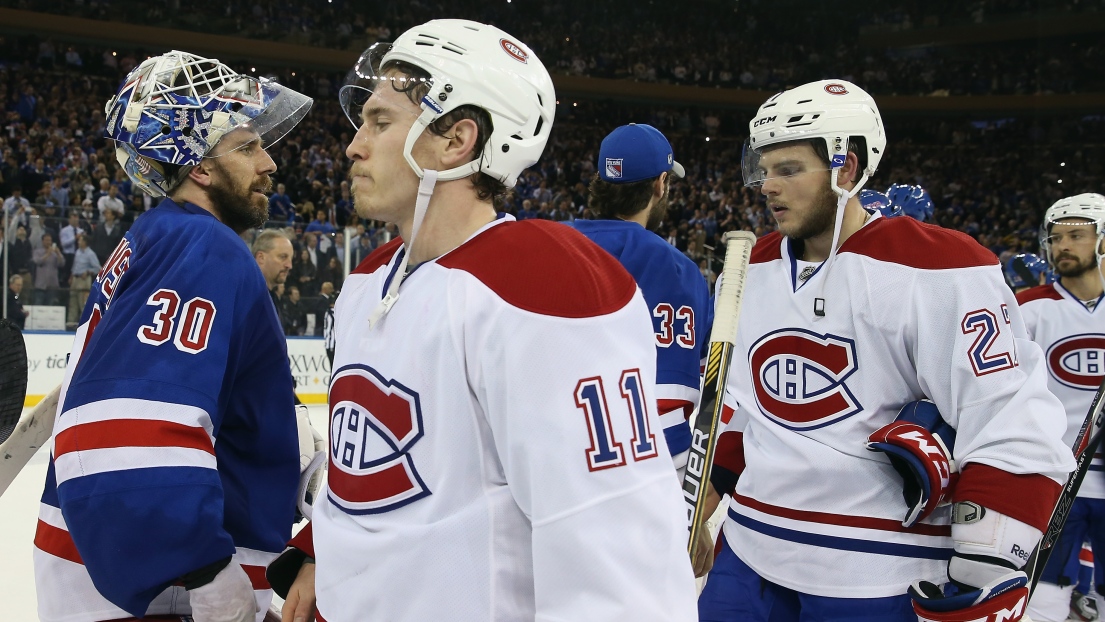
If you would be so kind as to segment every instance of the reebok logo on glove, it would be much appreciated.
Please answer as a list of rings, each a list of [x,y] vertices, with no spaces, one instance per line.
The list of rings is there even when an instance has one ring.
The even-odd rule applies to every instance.
[[[1018,544],[1014,544],[1011,550],[1011,554],[1026,561],[1028,560],[1030,555],[1030,551],[1027,551],[1021,548]]]

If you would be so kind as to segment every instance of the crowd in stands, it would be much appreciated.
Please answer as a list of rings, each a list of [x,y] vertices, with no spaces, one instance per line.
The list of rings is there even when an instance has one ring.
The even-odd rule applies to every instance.
[[[1105,53],[1096,34],[1058,37],[1050,40],[996,42],[962,46],[883,48],[868,47],[859,33],[878,26],[902,30],[925,25],[956,25],[1004,18],[1102,11],[1102,0],[1055,0],[895,2],[860,1],[842,12],[837,5],[796,0],[687,0],[674,12],[668,3],[629,0],[518,2],[391,0],[360,4],[349,0],[297,3],[284,0],[198,0],[179,11],[179,0],[157,3],[135,0],[85,0],[75,4],[30,0],[17,0],[13,6],[32,10],[358,51],[378,40],[385,40],[413,25],[438,17],[465,17],[496,25],[528,42],[553,72],[585,76],[721,88],[774,90],[831,76],[862,83],[873,94],[922,95],[963,95],[1095,92],[1105,90],[1105,79],[1099,70]],[[46,42],[38,54],[58,62],[72,62],[79,48]],[[611,24],[633,24],[612,37]]]
[[[156,203],[133,188],[117,164],[112,146],[103,136],[103,107],[127,69],[146,56],[140,51],[82,49],[82,55],[102,60],[96,72],[64,62],[42,62],[22,42],[0,41],[0,195],[3,206],[2,252],[7,263],[9,315],[15,302],[67,306],[67,325],[75,325],[91,280],[135,218]],[[1061,196],[1102,189],[1105,178],[1105,116],[997,118],[993,119],[886,117],[889,146],[879,171],[868,187],[884,189],[891,183],[922,184],[936,202],[936,223],[966,232],[1000,256],[1037,249],[1037,230],[1044,209]],[[562,100],[551,139],[542,161],[523,175],[515,189],[498,208],[517,217],[565,221],[592,216],[587,208],[587,186],[594,175],[599,141],[614,127],[629,122],[650,123],[668,135],[688,175],[671,186],[669,215],[657,233],[699,263],[708,278],[719,268],[713,251],[725,230],[748,229],[761,235],[773,229],[773,220],[760,195],[742,184],[740,159],[750,111],[679,107],[641,107],[606,102]],[[343,152],[354,132],[335,101],[333,76],[300,71],[284,76],[292,86],[318,98],[306,120],[269,151],[279,168],[274,177],[269,226],[284,228],[296,250],[292,271],[279,295],[287,334],[321,333],[321,315],[350,268],[397,233],[393,227],[357,218],[345,178],[348,165]]]

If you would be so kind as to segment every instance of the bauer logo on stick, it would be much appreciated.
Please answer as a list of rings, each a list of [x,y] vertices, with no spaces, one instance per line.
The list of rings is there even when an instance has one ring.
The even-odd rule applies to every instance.
[[[513,58],[524,64],[528,62],[528,54],[518,45],[504,38],[500,40],[500,44],[504,51],[505,51]]]

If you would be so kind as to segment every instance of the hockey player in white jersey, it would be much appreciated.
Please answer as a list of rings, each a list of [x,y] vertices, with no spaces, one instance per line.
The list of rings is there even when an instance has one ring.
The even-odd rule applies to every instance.
[[[855,196],[875,171],[887,145],[882,120],[871,96],[843,79],[809,83],[769,98],[752,121],[743,161],[746,184],[760,187],[780,229],[757,242],[747,274],[744,306],[725,400],[734,410],[719,440],[712,477],[713,492],[731,495],[720,550],[698,605],[702,621],[957,621],[1021,619],[1028,593],[1023,565],[1041,536],[1073,458],[1063,441],[1062,405],[1046,389],[1041,349],[1028,338],[996,257],[963,234],[903,218],[890,219],[865,211]]]
[[[217,61],[175,51],[147,59],[130,74],[106,108],[107,136],[115,141],[118,159],[137,189],[164,199],[137,220],[99,273],[83,313],[67,369],[34,543],[35,577],[41,622],[77,622],[181,619],[197,622],[260,622],[273,597],[263,571],[291,537],[300,466],[292,381],[283,334],[263,276],[238,234],[265,222],[270,176],[277,168],[263,147],[277,141],[309,111],[311,99],[273,82],[241,75]]]
[[[1060,277],[1057,282],[1020,291],[1017,296],[1029,335],[1044,351],[1049,388],[1063,403],[1068,418],[1064,442],[1071,447],[1087,413],[1093,396],[1105,376],[1102,357],[1105,352],[1105,309],[1100,308],[1105,282],[1100,268],[1105,236],[1105,195],[1087,193],[1061,199],[1047,210],[1041,232],[1041,252]],[[1034,622],[1064,622],[1079,569],[1078,557],[1083,541],[1088,540],[1095,553],[1105,551],[1105,475],[1099,448],[1082,482],[1062,533],[1050,557],[1031,600],[1029,610]],[[1093,585],[1099,594],[1105,586],[1101,561],[1095,558]]]
[[[326,491],[314,505],[312,526],[293,541],[318,562],[301,567],[283,612],[288,621],[308,612],[312,574],[319,618],[331,622],[375,620],[547,621],[695,620],[695,584],[687,556],[685,515],[655,404],[656,357],[650,312],[632,278],[614,258],[570,227],[497,215],[493,201],[541,156],[552,126],[556,98],[550,76],[531,48],[496,27],[463,20],[435,20],[406,31],[392,44],[377,44],[363,54],[341,99],[357,131],[348,148],[355,210],[362,217],[397,224],[402,237],[376,250],[347,278],[335,309],[336,354],[330,390],[330,459]]]

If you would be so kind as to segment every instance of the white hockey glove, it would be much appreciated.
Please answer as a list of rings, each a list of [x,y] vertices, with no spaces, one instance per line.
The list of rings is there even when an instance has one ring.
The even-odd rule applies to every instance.
[[[259,610],[251,581],[239,563],[232,561],[217,574],[211,581],[201,586],[189,589],[189,601],[194,622],[254,622]]]
[[[952,530],[955,552],[948,566],[949,583],[941,587],[926,581],[917,581],[908,589],[920,622],[972,622],[980,620],[1000,620],[1006,622],[1018,622],[1024,615],[1029,595],[1027,575],[1021,570],[1042,537],[1042,532],[1029,525],[971,502],[959,502],[954,507]]]
[[[300,514],[310,520],[312,514],[312,508],[316,495],[321,488],[325,476],[326,458],[326,441],[311,425],[307,407],[303,405],[296,405],[296,413],[300,452],[300,459],[301,475],[297,491],[297,508]]]

